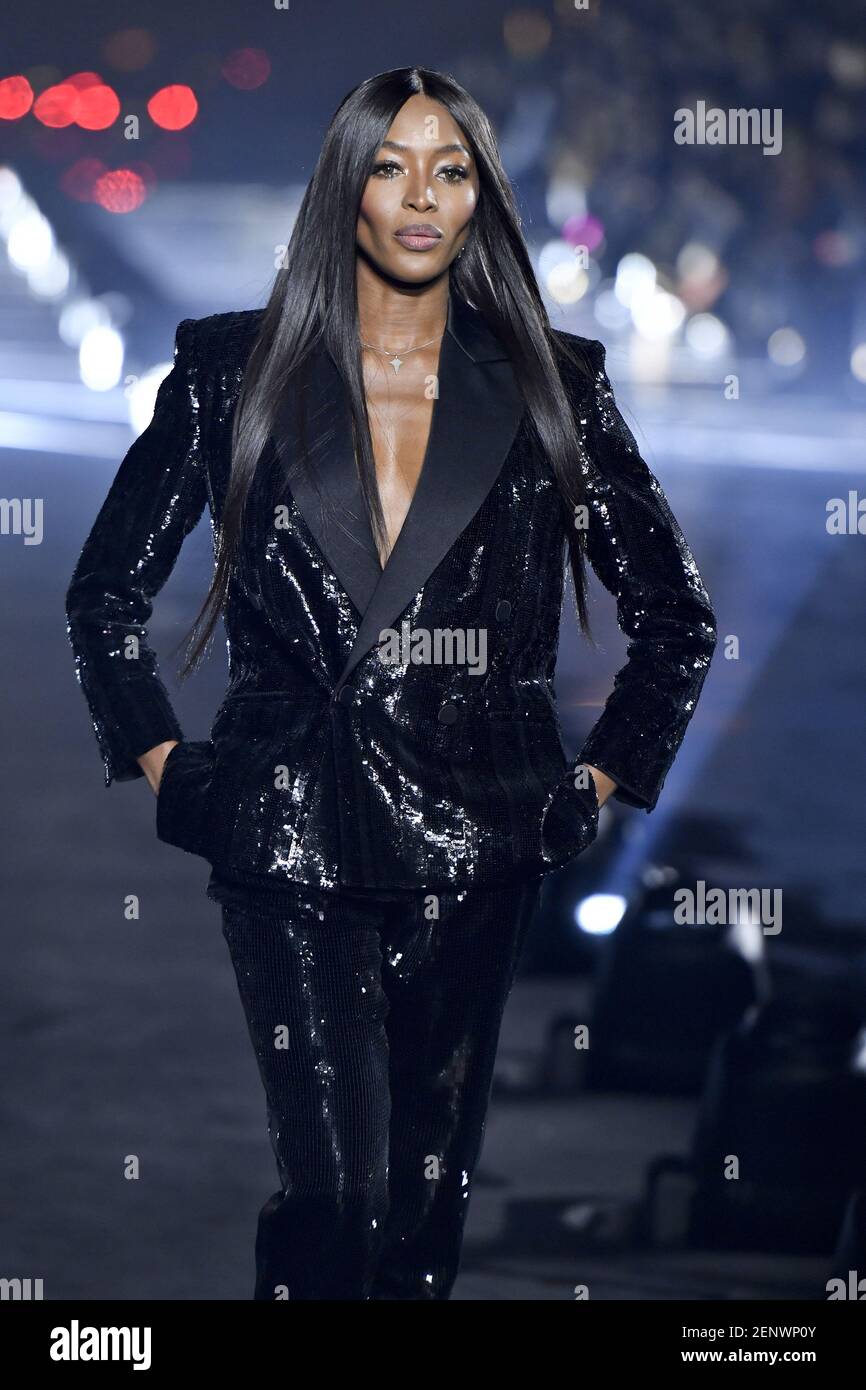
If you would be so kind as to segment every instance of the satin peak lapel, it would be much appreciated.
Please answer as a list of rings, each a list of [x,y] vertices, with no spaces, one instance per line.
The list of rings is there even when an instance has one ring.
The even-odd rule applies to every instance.
[[[311,466],[292,473],[286,485],[326,561],[360,614],[365,612],[381,577],[381,568],[368,521],[355,462],[349,399],[340,374],[329,352],[321,347],[312,354],[303,389],[306,408],[305,421]],[[302,453],[293,392],[287,392],[277,413],[272,439],[281,463],[289,470]]]

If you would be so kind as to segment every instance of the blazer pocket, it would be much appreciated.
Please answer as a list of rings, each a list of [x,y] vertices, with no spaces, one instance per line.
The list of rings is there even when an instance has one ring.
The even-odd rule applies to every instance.
[[[226,698],[212,725],[213,769],[209,839],[211,862],[223,868],[273,875],[275,862],[288,862],[298,851],[315,796],[319,795],[323,761],[327,752],[329,724],[325,702],[320,698],[294,697],[290,691],[245,691]]]
[[[496,713],[481,715],[474,714],[457,722],[446,748],[451,768],[472,805],[498,799],[513,808],[524,808],[526,813],[535,816],[546,801],[551,785],[560,779],[567,764],[557,724],[553,718]]]
[[[591,775],[587,789],[576,789],[573,782],[574,772],[571,768],[550,793],[541,821],[541,840],[545,862],[551,867],[565,863],[581,854],[594,840],[598,832],[599,805],[594,780]]]
[[[214,766],[214,746],[210,740],[178,742],[170,751],[164,765],[156,799],[156,829],[158,839],[187,851],[207,858],[210,844],[209,825],[210,800],[209,796]]]

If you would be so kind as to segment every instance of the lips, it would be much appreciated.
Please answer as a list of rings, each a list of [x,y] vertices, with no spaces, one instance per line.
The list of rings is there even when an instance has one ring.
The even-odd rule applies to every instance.
[[[411,224],[402,228],[395,233],[395,237],[403,246],[415,251],[428,251],[438,244],[442,237],[441,232],[431,224]]]

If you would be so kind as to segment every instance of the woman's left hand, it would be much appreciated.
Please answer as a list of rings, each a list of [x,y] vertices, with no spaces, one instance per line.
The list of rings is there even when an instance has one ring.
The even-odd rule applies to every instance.
[[[589,764],[585,764],[588,768],[595,784],[599,808],[613,794],[618,784],[605,773]]]

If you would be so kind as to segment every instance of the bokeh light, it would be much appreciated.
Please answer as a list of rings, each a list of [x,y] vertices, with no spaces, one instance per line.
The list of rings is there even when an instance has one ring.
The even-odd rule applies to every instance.
[[[552,26],[548,17],[541,10],[531,9],[516,9],[505,16],[503,31],[506,48],[517,58],[530,59],[539,56],[549,45],[552,33]]]
[[[866,342],[861,342],[856,345],[852,351],[850,359],[850,369],[852,374],[858,381],[866,383]]]
[[[91,389],[97,391],[106,391],[114,388],[121,379],[124,355],[123,340],[116,329],[108,325],[92,326],[85,334],[79,348],[79,369],[82,382]]]
[[[80,92],[75,113],[76,123],[85,130],[105,130],[116,121],[120,113],[120,101],[112,88],[105,84],[100,83]]]
[[[61,176],[60,186],[65,195],[81,202],[89,202],[94,200],[97,181],[107,172],[107,167],[101,159],[86,157],[75,161]]]
[[[792,327],[788,326],[778,329],[770,335],[767,345],[767,353],[771,360],[778,366],[789,367],[795,366],[802,362],[805,356],[806,348],[804,340],[800,333]]]
[[[596,893],[583,898],[577,905],[574,911],[575,922],[580,929],[590,934],[605,935],[614,931],[622,919],[627,909],[627,900],[619,894],[603,893]]]
[[[813,249],[816,259],[823,264],[832,267],[843,267],[853,263],[857,258],[857,248],[853,237],[846,232],[834,229],[824,231],[816,236],[813,243]]]
[[[595,299],[594,308],[595,319],[604,330],[616,332],[621,331],[630,324],[630,315],[627,306],[623,305],[614,290],[613,282],[606,282],[605,287],[600,290]]]
[[[0,80],[0,119],[9,120],[19,119],[30,111],[34,100],[33,88],[27,78],[21,75],[15,75]]]
[[[131,427],[137,436],[147,427],[153,416],[158,390],[162,381],[172,368],[172,361],[166,361],[158,364],[135,380],[127,389],[127,404]]]
[[[540,251],[538,259],[538,270],[542,278],[546,279],[554,268],[560,265],[573,266],[575,262],[574,248],[562,238],[553,238],[546,242]]]
[[[629,307],[634,325],[638,333],[648,341],[657,342],[673,336],[684,322],[686,311],[682,302],[676,295],[656,286],[647,293],[636,294],[632,299]]]
[[[25,272],[49,261],[54,245],[54,236],[50,223],[29,199],[26,204],[19,204],[20,215],[16,216],[9,230],[7,244],[7,254],[12,267]]]
[[[554,266],[547,275],[545,281],[548,291],[557,302],[566,304],[577,302],[589,289],[590,281],[586,270],[573,259],[571,263],[561,263]]]
[[[97,72],[90,70],[84,70],[69,75],[64,79],[64,83],[73,86],[77,92],[81,93],[86,91],[93,87],[104,85],[103,80]]]
[[[647,257],[639,253],[629,253],[622,257],[617,267],[614,291],[617,297],[624,306],[630,307],[635,298],[652,292],[656,285],[656,268]]]
[[[548,220],[552,226],[563,226],[569,219],[584,217],[587,212],[586,171],[576,160],[559,160],[556,171],[550,181],[546,195],[546,212]]]
[[[103,44],[103,51],[106,61],[117,70],[127,72],[141,71],[151,63],[156,53],[156,43],[153,35],[147,29],[132,27],[115,32],[108,37]]]
[[[182,84],[174,84],[160,89],[152,95],[147,104],[148,113],[155,124],[166,130],[176,131],[188,127],[196,117],[198,110],[198,103],[194,93],[190,87]]]
[[[699,357],[705,360],[711,360],[724,354],[731,347],[731,337],[726,325],[717,317],[710,313],[699,313],[692,316],[686,324],[685,337],[688,347]]]
[[[728,276],[715,251],[705,244],[693,241],[685,244],[677,255],[676,267],[678,278],[676,289],[678,295],[691,312],[696,313],[709,309],[716,301],[727,286]]]
[[[48,87],[38,95],[33,104],[33,115],[45,126],[55,129],[67,127],[74,123],[78,99],[78,92],[74,85],[68,82],[64,82]]]
[[[136,210],[144,201],[146,194],[145,184],[140,175],[130,168],[120,168],[107,171],[97,180],[94,189],[94,201],[110,213],[123,214]]]
[[[235,51],[226,57],[221,68],[225,80],[232,86],[240,90],[253,90],[263,85],[270,75],[271,67],[270,59],[264,50],[257,48],[242,48]]]
[[[72,271],[68,258],[55,243],[46,259],[40,264],[29,268],[26,278],[29,290],[34,297],[43,301],[53,301],[62,299],[68,291],[72,277]]]
[[[568,218],[562,228],[562,237],[574,246],[585,246],[590,253],[599,249],[604,240],[604,229],[599,219],[588,214]]]
[[[96,326],[106,326],[110,324],[110,316],[107,308],[102,300],[89,297],[78,296],[68,300],[61,309],[58,321],[58,333],[61,340],[69,346],[78,349],[89,331]]]

